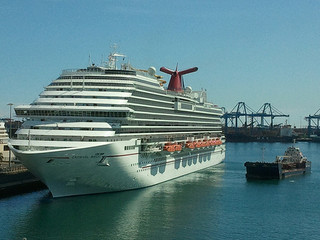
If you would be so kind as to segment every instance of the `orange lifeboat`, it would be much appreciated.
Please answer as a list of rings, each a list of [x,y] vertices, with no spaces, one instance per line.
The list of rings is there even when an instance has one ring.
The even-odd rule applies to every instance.
[[[193,144],[194,148],[197,148],[197,141],[192,141],[192,146]]]
[[[195,145],[196,148],[201,148],[202,146],[202,141],[200,140],[198,140]]]
[[[215,139],[212,139],[211,145],[213,146],[217,145],[217,143]]]
[[[216,145],[221,145],[222,143],[221,139],[220,138],[216,138]]]
[[[181,151],[182,149],[182,145],[180,144],[174,144],[175,150],[176,151]]]
[[[167,144],[166,142],[163,148],[164,151],[173,152],[175,151],[175,144],[173,143],[168,142]]]
[[[201,143],[201,147],[206,147],[207,145],[206,140],[203,140]]]
[[[195,148],[195,142],[189,141],[187,141],[185,145],[186,148],[193,149]]]

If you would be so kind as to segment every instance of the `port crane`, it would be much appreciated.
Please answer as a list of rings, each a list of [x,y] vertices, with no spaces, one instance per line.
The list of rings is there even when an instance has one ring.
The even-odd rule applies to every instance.
[[[252,128],[255,126],[262,127],[266,127],[264,123],[269,123],[266,118],[270,118],[270,124],[268,127],[273,128],[274,126],[274,117],[289,117],[289,115],[283,113],[269,103],[265,103],[260,107],[258,111],[256,111],[251,108],[243,102],[238,102],[234,108],[229,112],[225,112],[222,117],[225,121],[225,131],[227,131],[228,126],[234,127],[237,132],[238,127],[240,122],[244,128],[250,127]]]
[[[264,103],[258,111],[254,114],[256,116],[254,117],[259,117],[261,121],[260,120],[260,125],[263,127],[265,123],[266,119],[264,119],[270,117],[270,127],[273,128],[274,124],[274,118],[277,117],[289,117],[289,115],[285,114],[284,114],[276,108],[269,103]]]
[[[320,124],[320,109],[318,109],[315,113],[314,115],[310,115],[307,117],[304,118],[308,121],[308,135],[310,138],[310,135],[314,134],[319,135],[320,131],[319,122]]]
[[[225,119],[225,132],[230,124],[232,128],[233,126],[237,130],[239,126],[239,122],[243,127],[252,126],[253,126],[254,117],[254,113],[255,111],[243,102],[238,102],[236,106],[230,111],[232,112],[225,112],[222,117],[223,118]],[[248,120],[250,120],[250,122],[248,125]]]

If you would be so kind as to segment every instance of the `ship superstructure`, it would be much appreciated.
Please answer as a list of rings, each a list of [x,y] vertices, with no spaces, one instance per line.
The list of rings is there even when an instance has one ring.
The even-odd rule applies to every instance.
[[[1,121],[0,122],[0,143],[3,144],[7,144],[9,138],[5,127],[5,123]]]
[[[32,104],[15,107],[16,116],[26,119],[21,128],[16,132],[17,138],[11,139],[9,144],[16,155],[27,168],[48,186],[54,197],[86,194],[124,190],[145,187],[165,181],[217,164],[224,160],[225,152],[224,139],[222,135],[220,117],[222,113],[219,107],[207,101],[207,91],[192,91],[191,87],[183,87],[179,73],[178,84],[179,90],[171,88],[165,89],[164,84],[167,82],[157,75],[154,66],[146,70],[135,69],[130,64],[124,63],[117,70],[117,58],[125,56],[113,52],[109,57],[109,63],[104,67],[92,65],[84,69],[64,70],[56,80],[52,81]],[[171,82],[175,72],[162,67],[161,71],[172,73]],[[182,71],[183,74],[198,70],[194,69]]]
[[[9,137],[6,130],[5,126],[5,122],[0,121],[0,160],[3,161],[9,161],[9,154],[8,141]]]

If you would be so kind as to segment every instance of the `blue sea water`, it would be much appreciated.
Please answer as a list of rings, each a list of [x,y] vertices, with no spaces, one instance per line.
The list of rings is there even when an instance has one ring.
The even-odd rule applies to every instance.
[[[320,239],[319,221],[320,213],[319,203],[320,199],[320,144],[314,143],[296,143],[312,163],[312,174],[282,180],[260,181],[246,181],[244,162],[261,160],[264,148],[264,160],[273,161],[276,155],[282,155],[290,144],[284,143],[227,143],[227,152],[225,162],[217,166],[155,186],[143,189],[116,193],[53,199],[47,190],[40,191],[8,198],[0,199],[0,239],[11,240],[27,238],[28,240],[43,239],[192,239]]]

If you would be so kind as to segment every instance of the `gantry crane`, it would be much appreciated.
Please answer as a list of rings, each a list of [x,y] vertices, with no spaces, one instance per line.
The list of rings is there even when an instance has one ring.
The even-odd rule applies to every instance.
[[[252,126],[253,126],[254,116],[254,110],[248,106],[243,102],[238,102],[236,106],[230,111],[232,112],[225,112],[223,116],[221,117],[225,119],[225,134],[227,131],[229,123],[230,125],[231,123],[231,127],[235,127],[236,132],[239,126],[239,122],[241,123],[243,127]],[[250,120],[250,122],[248,125],[248,120]]]
[[[255,111],[243,102],[238,102],[234,108],[229,112],[225,112],[223,116],[221,117],[225,119],[225,130],[227,133],[227,128],[231,123],[231,127],[235,127],[236,132],[239,126],[239,121],[242,125],[242,127],[249,127],[253,128],[255,124],[259,126],[265,126],[265,122],[269,123],[266,118],[270,118],[270,123],[269,127],[273,129],[274,123],[274,117],[289,117],[289,115],[283,113],[269,103],[264,103],[261,108],[257,111]],[[260,117],[260,121],[256,120]]]
[[[319,135],[320,131],[319,123],[320,121],[320,108],[319,111],[318,109],[314,115],[310,115],[307,117],[304,118],[308,121],[308,135],[310,138],[310,135],[314,134]]]
[[[273,128],[274,124],[274,118],[277,117],[289,117],[289,115],[285,114],[284,114],[276,108],[269,103],[264,103],[260,109],[254,114],[255,117],[259,117],[261,121],[260,120],[260,125],[263,126],[264,126],[266,120],[265,119],[265,118],[270,117],[270,128]]]

